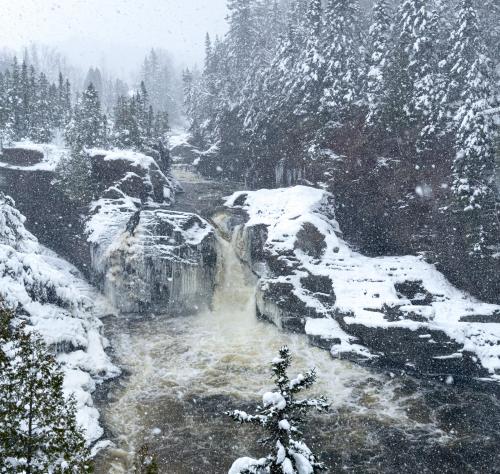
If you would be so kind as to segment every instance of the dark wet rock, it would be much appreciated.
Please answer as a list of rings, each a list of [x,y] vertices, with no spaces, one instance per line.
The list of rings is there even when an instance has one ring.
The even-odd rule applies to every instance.
[[[0,160],[11,165],[20,166],[30,166],[41,163],[44,157],[42,152],[35,150],[28,149],[24,148],[4,147],[1,154]]]

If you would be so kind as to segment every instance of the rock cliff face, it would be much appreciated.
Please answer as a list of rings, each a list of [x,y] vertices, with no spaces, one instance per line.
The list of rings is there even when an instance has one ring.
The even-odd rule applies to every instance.
[[[176,194],[182,191],[179,184],[171,175],[165,150],[151,150],[151,156],[126,150],[88,150],[92,174],[99,198],[88,205],[73,203],[54,184],[56,165],[66,150],[49,145],[31,145],[19,146],[0,158],[0,187],[7,193],[12,194],[28,218],[27,223],[40,240],[76,265],[95,283],[102,289],[119,310],[126,312],[154,311],[158,312],[193,311],[203,302],[210,301],[215,278],[215,238],[210,224],[193,214],[170,211]]]
[[[179,188],[175,180],[162,172],[152,158],[138,153],[91,151],[92,168],[103,188],[102,197],[92,204],[92,214],[86,224],[86,232],[91,243],[91,260],[96,281],[117,308],[124,312],[192,312],[203,302],[210,301],[214,286],[216,262],[215,238],[211,225],[194,214],[174,212],[169,209]]]
[[[101,335],[102,324],[97,317],[105,315],[106,305],[102,297],[85,281],[76,268],[71,265],[40,245],[37,240],[24,226],[24,218],[14,206],[14,201],[0,193],[0,301],[15,312],[16,317],[26,320],[33,329],[40,333],[50,348],[56,353],[65,373],[64,390],[76,396],[79,422],[85,429],[88,440],[92,442],[102,436],[103,432],[98,422],[99,414],[93,405],[91,394],[99,383],[118,374],[118,369],[112,365],[105,351],[108,342]]]
[[[324,191],[303,186],[290,188],[236,193],[226,201],[227,211],[217,216],[216,220],[223,232],[232,236],[240,258],[248,263],[259,277],[257,292],[257,308],[259,315],[284,329],[306,333],[314,344],[330,350],[333,356],[346,358],[394,370],[401,370],[425,376],[473,380],[500,380],[500,307],[480,302],[453,287],[433,266],[414,256],[369,258],[355,252],[345,243],[333,213],[333,197]]]
[[[200,305],[210,302],[214,287],[216,265],[215,236],[210,225],[196,215],[170,211],[166,209],[143,209],[129,214],[130,218],[112,241],[101,240],[91,233],[93,255],[92,259],[94,269],[101,278],[101,285],[105,294],[117,308],[123,312],[164,312],[183,314],[195,311]],[[90,220],[89,230],[92,224]]]

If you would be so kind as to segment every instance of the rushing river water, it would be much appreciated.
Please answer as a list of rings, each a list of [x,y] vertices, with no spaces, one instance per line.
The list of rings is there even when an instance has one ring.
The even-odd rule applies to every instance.
[[[333,472],[415,473],[430,472],[498,472],[498,402],[493,395],[417,382],[410,378],[376,374],[346,361],[332,360],[328,352],[310,346],[304,336],[280,332],[277,328],[256,318],[254,295],[255,282],[237,258],[230,243],[220,239],[218,282],[212,308],[203,308],[195,315],[175,318],[152,314],[145,318],[115,317],[105,321],[116,359],[127,374],[114,385],[101,405],[104,423],[115,446],[99,455],[97,472],[114,474],[135,472],[133,466],[134,455],[145,444],[156,454],[161,474],[221,474],[226,472],[235,458],[246,455],[260,456],[265,454],[257,441],[262,432],[257,428],[237,425],[222,413],[233,408],[251,409],[271,387],[269,364],[280,346],[288,344],[294,357],[293,373],[316,367],[319,381],[309,393],[327,395],[332,405],[330,413],[320,416],[311,415],[305,431],[308,443]]]

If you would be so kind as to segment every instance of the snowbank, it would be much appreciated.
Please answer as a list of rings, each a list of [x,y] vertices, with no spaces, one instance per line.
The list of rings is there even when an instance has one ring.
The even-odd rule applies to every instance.
[[[93,442],[102,436],[103,431],[99,424],[99,414],[92,401],[91,394],[98,383],[117,375],[119,371],[111,362],[105,351],[108,342],[101,334],[102,324],[97,316],[105,314],[106,304],[103,298],[85,281],[76,268],[41,246],[33,235],[25,229],[23,216],[15,209],[13,200],[2,195],[0,199],[0,297],[8,307],[15,309],[17,316],[28,320],[30,325],[41,334],[48,345],[56,352],[58,360],[62,363],[65,375],[64,387],[66,392],[74,394],[77,401],[77,420],[85,429],[88,441]]]
[[[23,141],[19,142],[15,142],[12,146],[4,147],[4,153],[8,153],[10,149],[20,151],[24,150],[38,152],[42,158],[38,163],[27,165],[18,165],[5,162],[0,162],[0,168],[5,168],[28,171],[54,171],[62,158],[67,152],[67,148],[53,144],[39,144],[28,141]]]
[[[452,286],[436,268],[416,256],[402,256],[371,258],[355,252],[344,242],[333,212],[333,197],[325,191],[304,186],[236,193],[225,200],[227,208],[245,213],[244,225],[238,229],[240,256],[252,264],[261,277],[258,290],[257,301],[262,316],[285,328],[304,331],[319,345],[329,347],[333,355],[357,358],[385,358],[403,368],[439,375],[441,371],[468,371],[468,375],[500,380],[500,307],[481,302]]]

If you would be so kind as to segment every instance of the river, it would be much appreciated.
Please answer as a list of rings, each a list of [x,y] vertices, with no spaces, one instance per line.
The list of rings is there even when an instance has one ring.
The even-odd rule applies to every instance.
[[[146,317],[120,316],[108,318],[105,322],[116,363],[124,369],[126,375],[113,384],[100,404],[104,425],[115,447],[99,454],[96,472],[116,474],[136,472],[133,466],[135,454],[145,444],[157,457],[161,474],[224,474],[236,457],[265,455],[257,441],[263,433],[257,428],[236,424],[223,414],[233,408],[250,410],[271,387],[269,364],[281,345],[288,345],[294,358],[292,372],[300,372],[312,367],[317,368],[318,382],[309,394],[327,396],[331,403],[331,411],[325,415],[311,415],[305,429],[307,442],[333,472],[416,472],[493,472],[498,460],[498,401],[493,395],[417,381],[409,377],[374,372],[344,360],[333,360],[328,352],[309,345],[305,336],[281,332],[270,324],[258,320],[255,313],[254,278],[237,258],[230,242],[219,237],[219,262],[217,287],[211,308],[200,308],[198,314],[176,318],[153,313]],[[221,188],[219,184],[200,179],[188,171],[177,173],[187,193],[179,199],[178,208],[207,214],[222,194],[230,190],[230,183]]]

